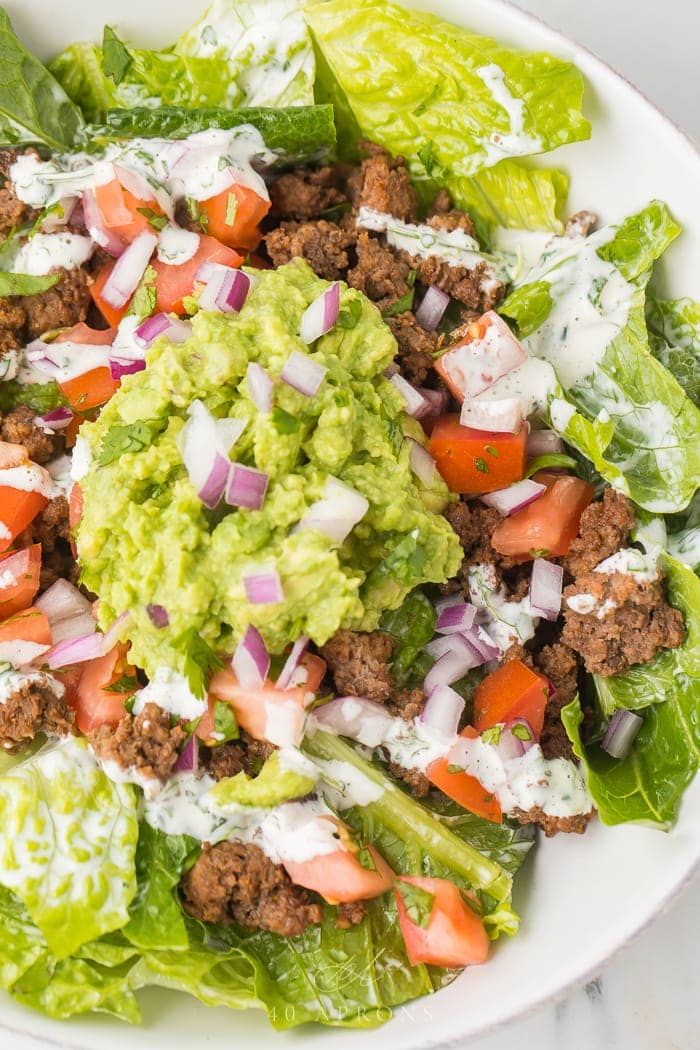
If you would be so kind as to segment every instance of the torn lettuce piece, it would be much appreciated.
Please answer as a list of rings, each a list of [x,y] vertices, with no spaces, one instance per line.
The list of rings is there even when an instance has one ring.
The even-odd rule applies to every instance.
[[[646,319],[650,337],[650,347],[653,354],[675,377],[690,399],[700,408],[700,303],[688,298],[673,300],[660,300],[648,294],[646,305]]]
[[[315,69],[314,53],[310,35],[297,0],[215,0],[197,24],[180,36],[174,47],[175,54],[225,62],[239,95],[241,106],[291,106],[312,104]]]
[[[606,430],[581,435],[596,446],[597,468],[606,479],[629,494],[638,505],[655,513],[677,512],[688,504],[697,487],[700,476],[700,413],[668,371],[650,353],[644,316],[645,290],[653,260],[659,256],[679,232],[665,205],[655,201],[617,226],[606,227],[587,238],[554,238],[536,266],[517,284],[502,306],[500,311],[514,321],[528,355],[547,360],[554,368],[570,408],[569,418],[560,412],[551,422],[568,441],[575,410],[588,420],[614,424],[608,444],[600,447],[597,440],[607,438]]]
[[[225,813],[229,807],[236,808],[240,806],[273,807],[295,798],[302,798],[314,789],[318,776],[313,764],[290,749],[282,749],[274,752],[265,762],[257,776],[251,777],[242,771],[231,777],[223,777],[207,793],[208,800],[216,809]]]
[[[177,893],[177,888],[182,872],[187,869],[199,854],[202,844],[186,835],[168,835],[144,821],[140,825],[135,861],[137,891],[129,907],[129,919],[122,931],[123,936],[138,949],[187,951],[189,943],[182,909]]]
[[[111,782],[102,771],[84,739],[70,737],[48,745],[0,778],[0,884],[11,890],[22,901],[56,957],[63,960],[84,943],[123,925],[128,917],[128,906],[135,892],[134,858],[137,836],[136,797],[132,787]]]
[[[667,573],[669,601],[683,612],[687,633],[684,643],[676,649],[661,651],[651,663],[633,667],[626,675],[594,679],[600,707],[608,719],[617,708],[636,710],[645,720],[627,759],[617,760],[606,754],[597,742],[584,745],[579,732],[583,716],[578,698],[562,710],[562,720],[577,755],[584,764],[588,789],[605,824],[641,822],[667,830],[674,824],[683,792],[700,767],[700,730],[697,714],[700,699],[700,580],[685,566],[665,554],[662,560]]]
[[[396,155],[405,155],[416,178],[434,178],[451,189],[450,179],[468,177],[507,158],[541,153],[589,136],[590,126],[581,113],[583,78],[573,65],[548,55],[515,50],[445,22],[433,15],[405,9],[384,0],[368,0],[357,8],[337,0],[314,0],[304,8],[317,45],[346,99],[348,107],[364,134]]]
[[[667,544],[669,552],[672,556],[700,575],[700,492],[696,495],[684,514],[669,520]]]
[[[495,165],[484,169],[470,177],[451,177],[447,182],[455,206],[469,211],[475,221],[481,240],[487,244],[491,243],[491,232],[494,227],[528,231],[550,231],[563,234],[562,212],[568,195],[568,175],[556,169],[530,168],[517,160],[505,159]]]

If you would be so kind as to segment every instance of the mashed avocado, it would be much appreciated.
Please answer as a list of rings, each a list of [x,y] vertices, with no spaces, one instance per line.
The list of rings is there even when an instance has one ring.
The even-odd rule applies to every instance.
[[[81,428],[93,458],[82,484],[85,511],[76,537],[84,584],[100,596],[100,621],[106,626],[127,609],[131,614],[124,636],[132,642],[132,660],[152,676],[159,665],[184,671],[192,637],[201,636],[214,650],[232,652],[250,622],[259,628],[271,652],[278,653],[303,632],[322,644],[339,628],[374,629],[383,610],[397,608],[409,590],[423,582],[442,582],[457,571],[462,555],[457,537],[440,513],[449,496],[442,482],[426,491],[410,472],[407,433],[421,439],[421,427],[402,412],[404,401],[383,373],[395,355],[396,342],[374,306],[360,293],[342,285],[340,318],[335,328],[308,348],[298,336],[303,311],[328,285],[299,260],[277,270],[255,271],[257,280],[240,314],[197,313],[189,341],[176,346],[161,337],[148,352],[146,371],[127,377],[96,421]],[[198,397],[215,416],[246,419],[245,429],[229,456],[271,476],[265,503],[260,511],[234,509],[224,503],[211,512],[200,502],[185,469],[178,443],[189,405]],[[369,501],[369,510],[340,546],[316,530],[291,531],[313,502],[322,498],[329,475],[359,491]],[[307,398],[277,378],[293,349],[310,355],[329,369],[315,397]],[[253,605],[246,600],[242,577],[252,566],[274,566],[281,578],[285,598],[281,603]],[[258,361],[274,379],[273,413],[260,413],[249,396],[245,376],[249,361]],[[158,630],[146,614],[150,603],[166,608],[170,625]]]

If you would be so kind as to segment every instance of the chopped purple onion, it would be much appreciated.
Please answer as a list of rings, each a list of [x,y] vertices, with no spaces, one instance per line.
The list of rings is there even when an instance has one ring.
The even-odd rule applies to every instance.
[[[261,365],[255,362],[250,362],[247,367],[246,376],[250,397],[260,412],[269,413],[272,408],[272,400],[273,382],[271,377]]]
[[[202,485],[197,492],[199,499],[208,509],[214,509],[219,503],[225,491],[229,479],[231,464],[228,458],[215,449],[213,457],[210,461],[209,471]]]
[[[312,397],[318,392],[328,370],[326,366],[322,365],[305,354],[295,350],[289,356],[282,370],[280,377],[285,383],[305,396]]]
[[[118,258],[124,253],[126,246],[124,241],[111,230],[104,226],[103,219],[94,194],[91,189],[85,189],[82,194],[82,204],[84,224],[87,231],[94,242],[112,257]]]
[[[103,643],[105,653],[110,651],[121,638],[123,633],[123,629],[126,623],[130,618],[130,611],[125,611],[116,618],[104,636]]]
[[[340,306],[340,286],[336,281],[310,304],[302,315],[300,327],[300,338],[305,344],[309,345],[328,332],[336,325],[338,319]]]
[[[228,448],[242,428],[239,420],[215,420],[204,404],[197,398],[188,409],[189,418],[182,432],[180,446],[189,478],[201,501],[210,509],[216,507],[222,498],[228,482],[231,464],[227,454]]]
[[[450,296],[436,285],[430,285],[427,290],[419,306],[415,312],[416,321],[427,331],[435,331],[439,324],[450,302]]]
[[[438,481],[440,476],[433,458],[427,450],[418,442],[415,439],[408,437],[410,448],[409,458],[410,466],[413,472],[426,488],[431,488]]]
[[[501,649],[480,625],[475,624],[461,635],[478,656],[480,664],[499,659],[501,655]]]
[[[529,458],[536,458],[543,455],[552,454],[561,454],[564,450],[563,442],[557,433],[551,430],[532,430],[528,437],[526,448],[526,453]]]
[[[312,529],[322,533],[336,543],[342,543],[358,522],[362,519],[369,509],[369,501],[354,489],[346,485],[332,476],[326,480],[324,498],[313,503],[293,531]]]
[[[296,673],[299,669],[304,655],[308,647],[310,639],[305,635],[301,635],[294,643],[291,651],[276,681],[276,688],[280,690],[285,690],[299,684],[296,679],[297,677]]]
[[[157,604],[147,604],[146,611],[148,616],[154,626],[160,630],[169,626],[169,614],[164,606]]]
[[[118,259],[107,280],[101,292],[102,297],[106,303],[116,309],[124,307],[135,291],[141,280],[157,245],[157,237],[147,230],[138,235]]]
[[[349,737],[370,748],[380,746],[392,726],[392,719],[383,704],[361,697],[348,696],[335,699],[315,709],[314,717],[327,731]]]
[[[559,565],[541,558],[535,558],[533,566],[529,594],[530,603],[533,614],[540,616],[551,621],[556,621],[560,615],[561,609],[563,582],[563,567]]]
[[[72,664],[86,662],[102,656],[107,651],[104,646],[105,637],[99,631],[60,641],[46,653],[45,661],[50,670],[56,670]]]
[[[406,403],[405,412],[414,418],[420,418],[429,414],[430,408],[430,403],[417,389],[402,376],[398,373],[392,375],[389,381],[393,384],[404,399]]]
[[[448,605],[441,610],[437,618],[436,627],[437,632],[444,635],[448,635],[460,633],[472,627],[476,614],[476,609],[473,605],[460,601],[455,601],[454,604]]]
[[[234,462],[230,467],[225,499],[228,504],[246,509],[260,510],[263,505],[269,482],[269,477],[266,473]]]
[[[462,677],[479,663],[474,653],[467,651],[463,653],[455,651],[448,651],[438,658],[425,677],[423,685],[424,691],[429,695],[440,686],[450,685]]]
[[[274,569],[261,568],[255,571],[242,574],[243,584],[247,600],[252,604],[275,604],[284,601],[284,594],[279,573]]]
[[[446,390],[435,390],[423,387],[416,387],[418,392],[428,404],[427,416],[439,416],[446,413],[449,405],[449,396]]]
[[[460,415],[460,424],[480,431],[518,434],[521,430],[524,420],[523,406],[518,398],[491,399],[477,397],[466,399],[463,403]]]
[[[522,718],[516,718],[504,724],[502,728],[498,742],[495,746],[503,762],[521,757],[535,745],[536,741],[534,732],[528,721]]]
[[[148,317],[138,325],[134,331],[134,341],[140,346],[144,348],[149,348],[156,339],[167,331],[171,326],[171,320],[167,313],[159,312]]]
[[[522,509],[540,497],[546,490],[546,486],[528,479],[524,479],[511,485],[505,489],[499,490],[480,496],[481,501],[497,510],[503,515],[508,516]]]
[[[123,376],[137,373],[146,369],[146,362],[142,360],[127,359],[114,356],[110,358],[110,375],[113,380],[120,380]]]
[[[629,754],[635,739],[644,724],[644,719],[640,714],[626,709],[618,709],[613,713],[603,738],[601,746],[608,754],[617,759],[625,759]]]
[[[60,406],[45,414],[34,417],[34,422],[37,426],[55,431],[61,430],[69,426],[73,419],[73,413],[66,407]]]
[[[197,774],[199,763],[199,743],[196,736],[193,732],[188,739],[173,769],[173,773],[188,773]]]
[[[239,270],[213,263],[206,284],[199,298],[199,310],[216,311],[225,313],[238,312],[242,309],[253,283],[253,278]]]
[[[270,670],[270,658],[264,641],[260,633],[253,625],[249,625],[243,638],[235,650],[231,661],[231,665],[240,684],[245,688],[260,688],[264,683]]]
[[[430,728],[449,736],[454,736],[458,732],[459,723],[465,708],[465,700],[454,690],[448,685],[438,685],[430,694],[423,710],[419,718],[422,723]]]

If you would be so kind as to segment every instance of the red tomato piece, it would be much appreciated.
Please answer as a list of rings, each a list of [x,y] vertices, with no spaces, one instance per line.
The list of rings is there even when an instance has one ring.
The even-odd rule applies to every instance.
[[[461,402],[468,398],[477,397],[498,379],[525,361],[526,355],[521,345],[504,320],[493,311],[489,311],[468,327],[466,335],[435,361],[434,367],[457,400]]]
[[[76,711],[76,724],[80,731],[86,734],[103,724],[116,725],[125,713],[124,702],[136,692],[136,687],[128,688],[123,691],[111,691],[107,688],[126,677],[135,678],[135,669],[128,663],[127,656],[128,646],[120,643],[103,656],[82,665],[79,681],[72,697],[67,697]]]
[[[414,965],[425,963],[446,967],[461,967],[484,963],[488,958],[490,942],[482,921],[464,900],[458,888],[448,880],[428,877],[400,876],[396,882],[412,885],[432,895],[434,899],[429,919],[424,928],[409,917],[402,895],[397,887],[395,892],[400,925],[409,960]]]
[[[463,494],[487,493],[501,489],[523,478],[525,470],[528,428],[524,425],[518,434],[481,431],[461,425],[457,416],[452,414],[441,417],[433,425],[428,447],[440,473],[451,491]]]
[[[58,383],[59,389],[68,402],[73,411],[83,413],[105,404],[112,396],[120,384],[117,380],[112,379],[110,367],[100,367],[84,373],[72,379]]]
[[[474,700],[474,726],[479,733],[497,724],[520,718],[525,719],[531,727],[537,741],[539,741],[543,726],[545,709],[550,692],[549,682],[545,677],[533,671],[519,660],[512,660],[504,664],[481,681],[476,690]]]
[[[492,545],[499,553],[524,560],[537,556],[552,557],[565,555],[578,532],[582,513],[594,497],[594,488],[580,479],[572,476],[546,475],[537,474],[535,479],[548,485],[547,491],[531,504],[501,521],[493,532],[491,540]]]
[[[15,538],[27,527],[49,502],[47,498],[39,492],[21,490],[0,484],[0,552],[6,551],[11,545]]]
[[[31,603],[39,588],[41,565],[41,543],[19,550],[0,555],[0,619],[5,619],[27,608]]]
[[[204,262],[218,263],[230,267],[239,267],[243,261],[243,257],[214,238],[202,235],[200,239],[199,249],[191,259],[179,265],[166,264],[154,258],[151,264],[156,273],[156,311],[171,312],[180,314],[185,312],[183,299],[193,293],[195,286],[195,276]]]
[[[39,645],[51,645],[52,641],[50,627],[48,619],[42,611],[35,607],[31,606],[0,624],[0,644],[9,642],[22,641],[32,642]]]
[[[163,211],[154,196],[147,199],[140,199],[120,184],[119,180],[115,178],[108,183],[95,187],[94,193],[104,226],[130,244],[142,231],[152,229],[148,217],[138,209],[148,210],[159,216],[163,216]]]
[[[240,184],[233,184],[220,194],[201,202],[200,207],[207,217],[207,232],[224,244],[234,248],[249,250],[256,248],[262,238],[258,225],[267,214],[271,206],[271,202],[261,197],[250,187]]]
[[[108,324],[113,328],[117,327],[129,308],[129,302],[119,309],[112,306],[102,298],[102,291],[115,265],[116,261],[108,263],[98,271],[90,290],[93,300],[95,304]]]
[[[57,343],[66,342],[89,345],[102,345],[111,346],[116,336],[116,330],[112,328],[104,329],[94,329],[83,322],[81,322],[60,333],[53,342]]]
[[[498,799],[484,788],[477,778],[465,772],[450,772],[447,757],[434,760],[426,770],[429,781],[446,795],[465,809],[492,822],[501,824],[502,812]],[[473,727],[469,726],[461,731],[461,737],[474,738],[479,735]]]
[[[319,893],[330,903],[351,902],[376,898],[391,889],[394,882],[393,872],[376,849],[368,845],[367,850],[371,855],[375,870],[364,867],[353,852],[347,849],[320,855],[301,862],[283,861],[283,865],[294,883]]]

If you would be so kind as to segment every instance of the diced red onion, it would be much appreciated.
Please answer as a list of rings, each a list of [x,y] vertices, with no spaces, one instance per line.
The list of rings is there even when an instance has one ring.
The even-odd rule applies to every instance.
[[[115,161],[114,166],[115,175],[122,186],[141,202],[146,203],[155,199],[167,216],[173,219],[173,207],[171,195],[161,186],[152,186],[149,181],[139,172]]]
[[[559,565],[541,558],[535,558],[533,566],[529,594],[530,603],[533,613],[551,621],[557,621],[561,610],[563,582],[563,567]]]
[[[50,649],[49,645],[44,645],[23,639],[17,639],[9,642],[0,642],[0,663],[8,663],[16,667],[22,667],[36,661]]]
[[[421,444],[411,437],[406,438],[410,444],[409,460],[411,469],[416,476],[426,488],[430,488],[435,484],[439,477],[439,473],[434,460],[430,454]]]
[[[561,454],[564,449],[563,442],[557,433],[551,430],[531,430],[527,440],[526,453],[529,458],[536,458],[543,455],[554,454]]]
[[[142,360],[128,359],[114,356],[110,358],[110,375],[113,380],[120,380],[123,376],[137,373],[146,369],[146,362]]]
[[[327,367],[314,360],[306,354],[293,350],[289,356],[280,374],[280,378],[288,385],[305,396],[312,397],[317,393],[328,371]]]
[[[51,623],[51,635],[53,644],[56,645],[60,642],[93,633],[97,630],[97,625],[91,611],[75,615],[69,618]]]
[[[354,489],[346,485],[332,476],[326,480],[324,498],[313,503],[294,529],[299,530],[314,529],[322,533],[335,542],[342,543],[358,522],[362,519],[369,509],[369,501]]]
[[[437,286],[431,285],[427,290],[419,306],[415,312],[416,321],[427,331],[434,331],[439,324],[450,302],[450,296]]]
[[[245,302],[253,281],[251,277],[240,270],[213,263],[211,267],[206,285],[200,295],[198,304],[201,311],[218,311],[223,313],[240,312]]]
[[[45,414],[34,417],[34,422],[37,426],[57,431],[64,429],[69,426],[73,419],[73,413],[66,407],[60,406]]]
[[[264,683],[270,670],[270,658],[264,641],[259,631],[253,625],[249,625],[243,638],[237,647],[232,657],[231,664],[241,686],[245,688],[260,688]]]
[[[405,412],[414,418],[420,418],[429,414],[431,406],[430,402],[410,383],[401,374],[397,373],[392,375],[389,381],[393,384],[404,399],[406,403]]]
[[[126,305],[138,286],[150,261],[152,255],[157,245],[157,236],[147,231],[140,233],[119,258],[113,268],[101,292],[102,297],[106,303],[116,309],[120,309]]]
[[[603,738],[601,746],[608,754],[617,759],[625,759],[629,754],[635,739],[644,724],[644,718],[637,713],[626,709],[618,709],[613,713]]]
[[[438,685],[430,694],[419,719],[423,724],[448,736],[456,735],[465,706],[465,700],[454,690],[448,685]]]
[[[525,479],[515,483],[507,488],[480,496],[481,501],[506,516],[510,515],[527,506],[541,496],[546,489],[545,485],[535,482],[530,479]]]
[[[42,595],[35,600],[34,605],[46,615],[52,628],[57,623],[63,620],[68,620],[87,613],[92,614],[92,604],[80,591],[65,579],[59,579],[52,584]]]
[[[105,227],[94,193],[91,189],[85,189],[82,195],[82,207],[85,227],[88,233],[96,244],[114,258],[119,258],[125,251],[125,242],[112,230]]]
[[[526,353],[503,319],[493,311],[487,311],[480,320],[488,324],[483,339],[469,339],[448,350],[441,360],[441,366],[445,368],[456,388],[462,391],[465,399],[477,396],[526,360]]]
[[[179,756],[177,761],[173,769],[173,773],[190,773],[197,774],[199,765],[199,744],[196,735],[192,733]]]
[[[452,635],[444,635],[435,638],[424,647],[424,651],[437,660],[445,654],[455,652],[466,657],[474,656],[474,650],[460,633]]]
[[[169,626],[169,615],[166,608],[159,604],[147,604],[146,611],[149,618],[154,627],[161,629]]]
[[[480,625],[474,624],[471,628],[467,629],[461,636],[473,649],[479,658],[481,664],[498,659],[502,653],[500,648]]]
[[[326,730],[339,735],[347,736],[370,748],[378,747],[385,738],[392,725],[392,719],[383,704],[361,697],[348,696],[335,699],[315,709],[314,716],[317,722]]]
[[[265,369],[256,362],[250,362],[247,367],[246,376],[250,396],[259,411],[267,413],[272,410],[272,401],[273,381]]]
[[[149,348],[157,337],[165,333],[171,327],[171,320],[167,313],[159,312],[148,317],[138,325],[134,331],[134,339],[137,344],[145,348]]]
[[[469,651],[468,646],[464,653],[455,651],[447,652],[440,656],[428,672],[424,680],[423,687],[425,692],[429,695],[440,686],[449,685],[461,678],[470,670],[478,665],[478,660],[473,651]]]
[[[273,604],[283,602],[284,594],[279,573],[273,568],[262,568],[243,574],[242,580],[247,600],[252,604]]]
[[[473,605],[460,601],[455,601],[453,605],[448,605],[442,609],[437,618],[436,629],[440,634],[449,635],[462,632],[472,627],[476,614],[476,609]]]
[[[300,327],[300,337],[304,343],[308,345],[327,333],[336,325],[340,307],[340,286],[336,281],[310,304],[302,315]]]
[[[259,510],[263,505],[269,482],[269,476],[263,472],[234,462],[229,468],[228,484],[225,495],[225,499],[228,504],[246,509]]]
[[[130,613],[127,610],[118,616],[104,635],[103,642],[105,653],[110,651],[117,643],[121,638],[125,624],[130,618]]]
[[[298,684],[296,680],[296,673],[300,666],[302,660],[310,641],[309,637],[305,635],[301,635],[294,643],[291,651],[276,681],[276,688],[280,690],[285,690]]]
[[[45,661],[51,671],[73,664],[85,662],[101,657],[104,653],[104,636],[98,631],[62,641],[50,649],[46,655]]]
[[[431,416],[439,416],[446,413],[449,403],[449,396],[446,390],[438,390],[422,387],[416,387],[418,392],[428,404],[429,407],[426,415]]]
[[[216,507],[222,498],[228,482],[231,464],[226,453],[227,449],[222,441],[222,432],[217,427],[217,423],[228,423],[228,420],[215,420],[201,400],[196,399],[188,409],[189,418],[182,432],[180,443],[184,464],[191,482],[202,502],[210,509]],[[238,428],[242,421],[236,421]]]
[[[523,406],[517,398],[490,399],[479,397],[466,399],[463,403],[460,415],[460,424],[474,429],[489,432],[496,432],[516,434],[520,432],[524,419]]]
[[[495,746],[503,762],[516,758],[519,758],[535,745],[536,741],[532,727],[525,719],[517,718],[504,723],[498,742]],[[520,736],[514,731],[515,727],[520,727]]]
[[[230,472],[230,461],[218,451],[214,451],[213,457],[209,462],[209,472],[197,492],[198,497],[204,505],[210,509],[214,509],[219,503],[226,488]]]

